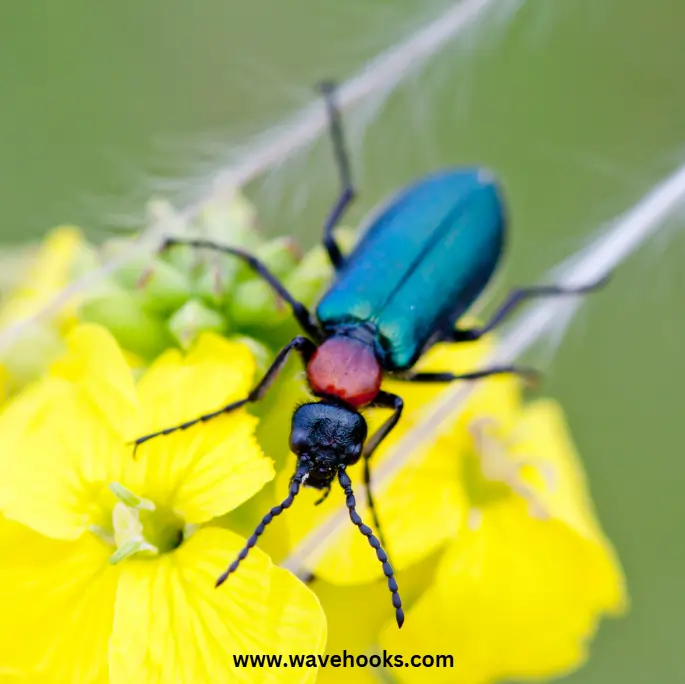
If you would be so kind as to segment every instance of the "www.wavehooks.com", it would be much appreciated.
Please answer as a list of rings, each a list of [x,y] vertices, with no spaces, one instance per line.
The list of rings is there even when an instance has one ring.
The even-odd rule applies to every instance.
[[[382,654],[360,655],[355,656],[344,650],[342,655],[299,654],[295,655],[234,655],[233,659],[236,667],[328,667],[384,667],[388,668],[401,667],[434,667],[453,668],[454,664],[452,655],[413,655],[406,658],[398,654],[393,655],[384,650]]]

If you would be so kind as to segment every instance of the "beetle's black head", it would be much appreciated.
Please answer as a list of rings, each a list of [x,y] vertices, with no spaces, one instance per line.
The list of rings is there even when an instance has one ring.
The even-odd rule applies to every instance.
[[[335,477],[341,465],[351,465],[359,461],[367,434],[367,425],[362,415],[354,410],[341,405],[327,402],[306,403],[297,409],[293,415],[290,439],[290,447],[298,457],[300,465],[307,467],[308,472],[307,485],[319,489],[327,487]]]

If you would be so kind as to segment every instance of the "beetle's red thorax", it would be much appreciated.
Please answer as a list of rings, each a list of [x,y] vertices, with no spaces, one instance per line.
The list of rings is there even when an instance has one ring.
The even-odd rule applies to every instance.
[[[313,355],[307,367],[307,379],[315,395],[335,397],[356,408],[367,405],[374,400],[380,389],[382,378],[382,370],[372,346],[362,341],[350,337],[334,336],[323,342]]]

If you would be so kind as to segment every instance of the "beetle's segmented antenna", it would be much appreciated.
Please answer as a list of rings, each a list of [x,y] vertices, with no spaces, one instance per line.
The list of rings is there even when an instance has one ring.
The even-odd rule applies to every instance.
[[[255,529],[253,533],[248,539],[245,545],[236,558],[222,575],[220,575],[215,584],[217,588],[222,585],[231,574],[236,571],[240,564],[247,556],[251,548],[255,546],[259,538],[264,532],[266,527],[276,516],[280,515],[283,511],[291,506],[303,483],[306,479],[308,472],[308,467],[299,467],[295,473],[291,481],[288,495],[283,502],[278,505],[273,507],[262,519]]]
[[[396,612],[396,618],[399,629],[404,624],[404,613],[402,607],[402,602],[399,592],[398,585],[394,576],[394,572],[388,560],[388,555],[382,547],[379,540],[373,533],[370,527],[364,524],[360,516],[356,510],[356,500],[352,488],[351,480],[343,468],[338,471],[338,479],[346,495],[346,503],[352,523],[358,527],[360,531],[367,539],[372,548],[375,550],[378,560],[382,563],[383,571],[387,579],[388,587],[392,594],[392,602]]]

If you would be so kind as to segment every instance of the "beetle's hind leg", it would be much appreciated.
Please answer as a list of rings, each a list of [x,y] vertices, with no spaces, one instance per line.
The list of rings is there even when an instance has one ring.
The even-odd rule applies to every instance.
[[[226,246],[209,240],[199,239],[167,238],[159,251],[162,252],[175,246],[184,246],[211,250],[234,256],[244,262],[271,287],[277,295],[291,307],[293,314],[304,331],[316,340],[321,340],[321,333],[315,319],[304,304],[296,300],[279,280],[261,261],[249,253],[239,248]]]
[[[335,228],[356,196],[356,192],[352,184],[349,157],[345,142],[340,112],[334,98],[335,92],[335,84],[326,80],[319,85],[319,89],[323,96],[328,116],[330,134],[336,163],[339,172],[341,184],[341,192],[324,225],[323,236],[323,242],[330,259],[335,269],[339,269],[343,264],[344,258],[333,234]]]
[[[536,286],[525,288],[518,288],[511,291],[504,302],[483,327],[466,330],[455,329],[446,334],[444,341],[462,342],[467,341],[473,341],[478,339],[495,328],[501,323],[521,304],[530,299],[545,297],[555,297],[578,296],[590,293],[599,289],[608,282],[609,276],[605,276],[593,282],[580,286],[559,286],[555,285],[543,286]]]
[[[411,373],[401,376],[395,378],[401,381],[425,383],[447,383],[459,380],[473,381],[488,377],[499,375],[516,375],[521,377],[532,385],[537,385],[540,377],[540,372],[532,368],[510,365],[505,365],[501,366],[495,366],[472,372],[456,374],[448,372],[423,372]]]

